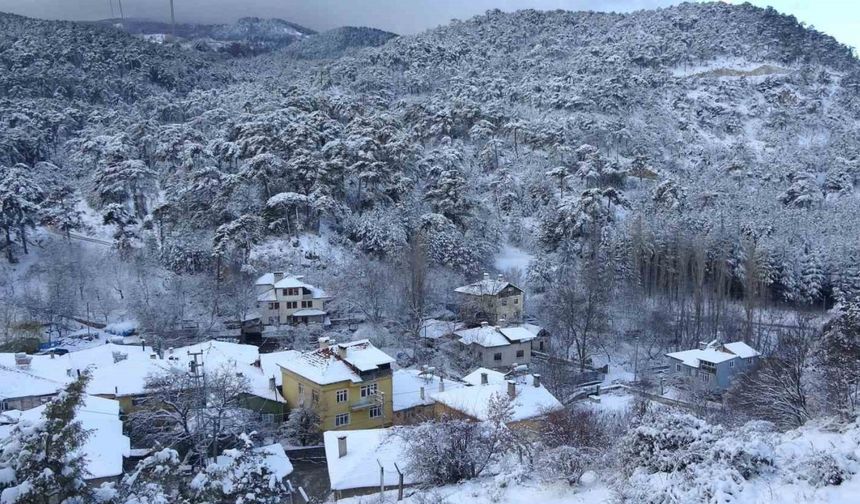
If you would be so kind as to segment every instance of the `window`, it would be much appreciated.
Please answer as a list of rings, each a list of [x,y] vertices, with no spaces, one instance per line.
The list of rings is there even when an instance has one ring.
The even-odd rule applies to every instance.
[[[374,419],[374,418],[378,418],[382,416],[382,407],[380,406],[374,406],[369,409],[369,418]]]
[[[312,405],[317,405],[319,404],[320,394],[318,390],[312,390]]]
[[[700,373],[700,378],[702,382],[708,382],[709,380],[710,375],[708,373],[702,372],[704,373]]]
[[[680,364],[676,364],[676,371],[679,372],[681,371],[681,366]]]
[[[369,397],[377,394],[378,386],[375,382],[371,384],[361,386],[360,392],[361,398]]]
[[[339,414],[335,416],[335,426],[337,427],[347,425],[350,423],[350,417],[349,413],[345,413],[343,414]]]
[[[514,298],[513,303],[513,304],[517,305],[519,300],[518,298]]]
[[[304,308],[311,308],[312,306],[312,301],[301,301],[301,307]]]
[[[539,350],[542,351],[544,350],[544,343],[545,342],[541,341],[539,343]]]
[[[730,367],[733,368],[735,367],[735,361],[733,360],[731,361],[730,362]]]
[[[521,358],[519,357],[524,357],[524,350],[520,349],[521,350],[517,350],[516,355],[516,357]]]
[[[299,405],[302,406],[304,405],[304,385],[301,383],[299,383],[298,386]]]
[[[496,361],[501,361],[502,359],[502,353],[494,353],[493,360]]]
[[[265,424],[274,424],[275,422],[275,415],[271,413],[266,413],[262,414],[262,422]]]
[[[348,392],[347,388],[342,390],[338,390],[336,393],[336,402],[338,403],[342,403],[347,401],[348,399]]]
[[[502,306],[507,306],[507,299],[503,298],[501,301]]]

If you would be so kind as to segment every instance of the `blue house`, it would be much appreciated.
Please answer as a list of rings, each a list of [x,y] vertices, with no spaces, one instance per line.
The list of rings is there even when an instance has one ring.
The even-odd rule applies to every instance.
[[[709,343],[701,343],[698,349],[667,353],[670,368],[669,375],[688,379],[698,388],[716,392],[721,392],[727,389],[736,375],[755,367],[761,354],[744,342],[737,342],[721,344],[715,340]]]

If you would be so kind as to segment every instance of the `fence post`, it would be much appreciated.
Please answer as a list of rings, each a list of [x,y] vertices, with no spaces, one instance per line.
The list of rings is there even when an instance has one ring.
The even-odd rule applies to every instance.
[[[403,499],[404,481],[404,476],[398,465],[395,462],[394,466],[398,473],[398,496],[397,500],[400,501]]]
[[[377,462],[380,468],[380,502],[384,502],[384,469],[381,463],[380,463],[378,459],[377,458]]]

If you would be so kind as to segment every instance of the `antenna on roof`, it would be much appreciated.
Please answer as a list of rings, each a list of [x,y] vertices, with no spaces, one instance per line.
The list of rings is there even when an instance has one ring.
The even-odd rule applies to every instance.
[[[172,37],[175,38],[176,36],[175,23],[174,4],[174,0],[170,0],[171,25]]]

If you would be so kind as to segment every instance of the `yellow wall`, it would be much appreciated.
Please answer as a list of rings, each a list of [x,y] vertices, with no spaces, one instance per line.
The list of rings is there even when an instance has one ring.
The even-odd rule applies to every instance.
[[[282,392],[290,409],[299,407],[301,402],[299,398],[299,383],[304,384],[304,405],[312,408],[312,390],[318,390],[320,398],[319,403],[315,408],[321,419],[321,427],[322,431],[336,430],[369,429],[390,426],[393,422],[393,405],[392,396],[393,386],[391,373],[384,375],[375,380],[358,383],[347,381],[325,385],[319,385],[307,379],[288,370],[282,369]],[[369,408],[353,410],[351,406],[367,400],[361,398],[360,393],[361,386],[370,384],[374,382],[378,384],[378,392],[384,394],[383,417],[370,419],[369,414]],[[335,426],[335,416],[343,413],[350,413],[350,424],[342,426]],[[348,389],[347,402],[337,403],[337,390]]]

